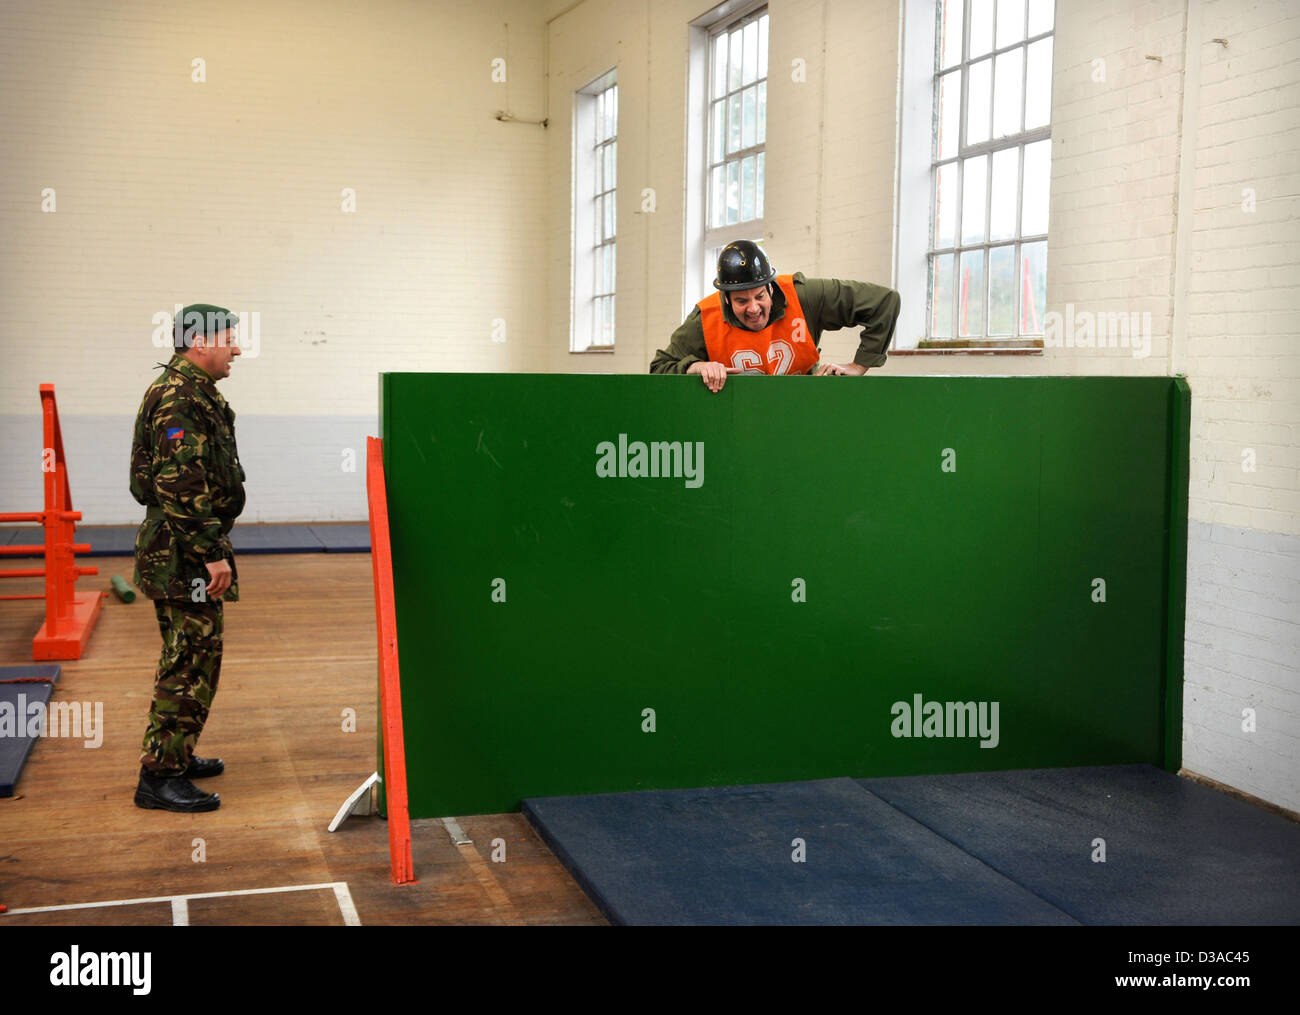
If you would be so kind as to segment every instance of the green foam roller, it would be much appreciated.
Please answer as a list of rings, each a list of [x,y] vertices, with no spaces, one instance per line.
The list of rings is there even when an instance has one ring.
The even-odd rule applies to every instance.
[[[127,603],[133,602],[136,597],[136,593],[124,579],[119,575],[114,575],[111,579],[111,585],[118,598]]]

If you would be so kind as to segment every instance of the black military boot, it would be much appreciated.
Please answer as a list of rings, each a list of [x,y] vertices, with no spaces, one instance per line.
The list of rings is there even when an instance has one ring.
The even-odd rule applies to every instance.
[[[147,809],[161,809],[180,812],[198,812],[214,810],[220,806],[220,795],[206,793],[196,788],[185,776],[163,777],[154,775],[142,768],[134,800],[137,806]]]
[[[219,776],[224,773],[224,763],[222,759],[204,759],[194,756],[184,774],[184,778],[191,779]]]

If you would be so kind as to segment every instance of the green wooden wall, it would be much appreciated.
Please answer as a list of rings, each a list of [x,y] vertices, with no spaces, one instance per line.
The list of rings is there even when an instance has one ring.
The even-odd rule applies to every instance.
[[[1145,762],[1176,769],[1179,763],[1189,394],[1185,381],[1168,378],[945,377],[781,378],[738,376],[713,395],[693,376],[381,374],[381,418],[391,526],[411,816],[426,817],[511,811],[527,796],[1030,767]],[[599,445],[627,441],[703,444],[700,479],[599,476]],[[985,702],[984,734],[897,736],[919,694],[923,719],[929,702]]]

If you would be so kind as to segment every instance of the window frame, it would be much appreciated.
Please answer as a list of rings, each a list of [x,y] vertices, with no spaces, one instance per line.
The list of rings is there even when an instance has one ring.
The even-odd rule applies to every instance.
[[[688,226],[684,254],[683,312],[687,314],[701,297],[713,291],[717,252],[728,243],[738,239],[754,239],[763,235],[765,218],[757,217],[718,227],[710,227],[711,167],[732,162],[741,164],[746,157],[764,155],[764,191],[767,179],[766,154],[768,139],[764,116],[764,140],[729,155],[724,150],[722,162],[712,163],[712,106],[719,99],[770,80],[771,20],[768,0],[728,0],[691,23],[688,100],[687,191],[686,213]],[[768,73],[716,98],[713,94],[715,39],[768,16]],[[757,184],[757,157],[754,170]]]
[[[570,354],[613,353],[616,348],[618,203],[618,81],[616,65],[574,92],[573,144],[574,148],[571,238],[572,264]],[[611,92],[615,105],[613,134],[602,138],[596,115],[600,97]],[[602,225],[594,206],[604,198],[614,200],[614,230],[609,237],[604,237]],[[608,147],[614,150],[614,181],[604,180],[605,189],[596,191],[597,169]],[[598,277],[602,260],[598,253],[605,248],[612,250],[613,266],[612,288],[604,293]],[[600,320],[605,300],[610,304],[610,330],[608,336],[601,334]]]
[[[1023,234],[1025,148],[1040,141],[1048,143],[1049,188],[1050,184],[1051,95],[1048,91],[1048,123],[1000,137],[995,136],[997,61],[1000,56],[1019,50],[1025,54],[1021,61],[1019,125],[1024,123],[1028,101],[1029,49],[1041,40],[1052,39],[1052,65],[1055,66],[1057,17],[1054,3],[1051,27],[1030,36],[1031,2],[1025,1],[1019,40],[997,46],[997,2],[992,3],[991,47],[973,60],[970,55],[971,13],[972,0],[962,0],[961,53],[957,63],[942,68],[940,30],[944,0],[924,0],[908,4],[908,16],[919,41],[905,47],[905,59],[925,59],[925,72],[909,75],[915,90],[924,76],[927,100],[924,104],[904,102],[905,112],[925,113],[925,242],[899,236],[899,274],[925,280],[924,316],[917,333],[916,350],[977,349],[1042,350],[1043,332],[1021,331],[1024,302],[1023,250],[1027,244],[1047,243],[1050,232]],[[1011,335],[990,335],[991,294],[990,250],[1008,247],[1015,251],[1013,330]],[[996,240],[991,239],[994,185],[993,161],[996,152],[1016,151],[1014,235]],[[982,254],[982,320],[978,335],[960,335],[961,255],[978,251]],[[985,161],[982,240],[963,243],[962,230],[965,199],[965,162],[983,156]],[[968,143],[970,66],[987,61],[989,68],[989,137],[974,144]],[[947,157],[939,157],[940,81],[955,72],[958,76],[958,139],[955,152]],[[931,337],[935,311],[934,290],[940,257],[951,257],[951,337]],[[954,172],[953,242],[939,247],[937,208],[940,168]],[[910,150],[916,158],[917,125],[900,127],[900,205],[906,201],[907,176],[901,164]],[[904,259],[920,253],[921,265],[909,268]],[[905,229],[910,216],[900,214],[900,230]]]

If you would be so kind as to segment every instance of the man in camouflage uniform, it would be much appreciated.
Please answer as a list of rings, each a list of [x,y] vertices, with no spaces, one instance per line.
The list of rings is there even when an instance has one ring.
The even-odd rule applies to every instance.
[[[175,323],[173,358],[144,394],[135,425],[131,457],[130,493],[148,509],[136,539],[135,583],[154,603],[163,642],[134,801],[140,807],[184,811],[210,811],[220,806],[220,796],[200,791],[189,779],[219,775],[224,771],[223,761],[193,756],[218,684],[223,646],[223,600],[238,600],[237,574],[229,533],[245,504],[244,473],[238,459],[233,426],[234,414],[216,388],[216,381],[229,375],[232,359],[240,354],[234,331],[238,317],[219,307],[200,304],[186,307]]]

